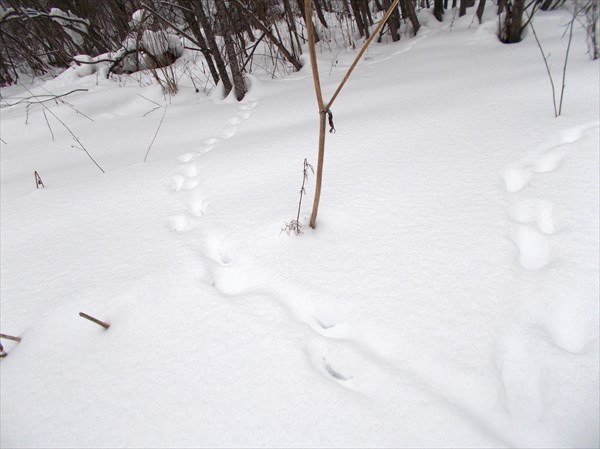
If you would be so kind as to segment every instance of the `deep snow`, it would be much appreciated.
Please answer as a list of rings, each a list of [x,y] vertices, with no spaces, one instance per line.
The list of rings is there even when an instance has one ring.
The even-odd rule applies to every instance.
[[[599,248],[598,63],[587,58],[583,31],[576,27],[569,60],[563,117],[554,119],[548,77],[533,37],[511,46],[498,43],[493,10],[481,26],[469,15],[439,24],[424,11],[418,37],[372,46],[333,107],[337,134],[327,135],[324,186],[317,228],[296,238],[280,231],[295,215],[305,156],[315,165],[318,118],[309,67],[284,79],[251,76],[251,91],[242,103],[196,92],[184,76],[178,95],[165,99],[159,87],[125,77],[108,81],[97,75],[79,77],[74,69],[34,89],[59,93],[86,87],[64,99],[93,121],[64,104],[46,104],[69,126],[108,173],[102,174],[49,114],[54,142],[39,106],[2,108],[1,273],[1,330],[24,338],[18,345],[2,340],[9,354],[1,363],[1,447],[318,447],[597,447],[599,443]],[[555,81],[560,80],[569,12],[559,11],[538,14],[535,28],[551,59]],[[332,93],[356,51],[322,49],[319,60],[324,90]],[[108,331],[78,317],[80,310],[112,324]],[[1,91],[5,101],[28,94],[18,85]],[[168,108],[146,163],[141,163],[164,113],[152,101]],[[47,188],[35,189],[33,170],[38,170]],[[304,223],[312,201],[312,187],[303,202]]]

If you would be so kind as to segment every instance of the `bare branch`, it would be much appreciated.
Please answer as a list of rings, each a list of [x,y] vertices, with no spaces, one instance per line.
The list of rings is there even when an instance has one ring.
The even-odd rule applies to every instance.
[[[531,28],[539,49],[542,55],[548,75],[551,85],[553,102],[555,117],[559,116],[556,103],[556,98],[555,87],[553,81],[552,75],[548,63],[547,58],[544,52],[532,22],[533,21],[529,20],[528,22]],[[529,14],[526,12],[530,20]]]
[[[97,167],[101,170],[102,173],[105,173],[104,169],[100,166],[81,142],[77,137],[65,123],[55,114],[42,102],[37,102],[47,111],[58,120],[69,133],[82,148],[83,150]],[[35,96],[27,87],[23,85],[23,88],[27,90],[34,98]]]
[[[565,56],[565,59],[563,69],[562,84],[559,104],[558,113],[559,117],[561,114],[565,87],[566,85],[565,80],[566,82],[566,73],[569,53],[572,40],[573,28],[577,13],[577,5],[574,5],[573,15],[572,19],[570,23],[570,28],[568,44]]]
[[[167,108],[167,104],[165,104],[164,111],[162,117],[160,121],[157,129],[149,146],[143,161],[146,162],[147,158],[152,147],[161,127],[166,114]]]
[[[81,92],[79,91],[87,92],[89,89],[75,89],[66,93],[57,95],[51,94],[46,94],[34,95],[24,98],[17,102],[10,104],[6,104],[3,106],[8,107],[15,106],[22,103],[38,104],[49,101],[53,101],[59,98],[64,97],[71,94],[75,92]],[[41,99],[40,101],[40,97],[49,97],[51,98]],[[34,98],[38,101],[29,101]]]

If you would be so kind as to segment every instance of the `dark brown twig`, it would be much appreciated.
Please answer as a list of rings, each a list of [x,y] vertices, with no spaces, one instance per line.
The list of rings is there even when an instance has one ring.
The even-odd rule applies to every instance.
[[[39,189],[40,186],[44,188],[45,188],[45,186],[38,172],[36,171],[34,171],[34,176],[36,184],[36,189]]]
[[[4,338],[5,339],[14,341],[18,343],[19,342],[21,342],[22,338],[0,333],[0,338]]]
[[[79,315],[80,316],[101,326],[105,329],[106,329],[107,331],[110,326],[110,324],[106,323],[91,316],[82,312],[80,312]]]

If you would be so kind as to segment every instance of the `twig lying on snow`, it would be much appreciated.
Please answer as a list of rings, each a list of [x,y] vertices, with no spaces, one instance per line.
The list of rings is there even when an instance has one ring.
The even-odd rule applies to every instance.
[[[0,334],[0,338],[2,338],[10,340],[17,342],[17,343],[21,341],[21,339],[20,337],[16,337],[4,334]],[[3,358],[7,356],[8,354],[5,352],[3,347],[1,343],[0,344],[0,358]]]
[[[5,339],[14,341],[18,343],[19,342],[21,342],[22,338],[0,333],[0,338],[4,338]]]
[[[107,331],[110,326],[110,324],[106,323],[91,316],[82,312],[80,312],[79,315],[80,316],[101,326],[105,329],[106,329]]]

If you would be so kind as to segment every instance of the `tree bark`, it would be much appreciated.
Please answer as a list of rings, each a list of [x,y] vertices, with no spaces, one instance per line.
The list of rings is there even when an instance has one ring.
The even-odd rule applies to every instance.
[[[435,0],[434,3],[434,15],[437,20],[441,22],[443,21],[444,7],[448,8],[447,7],[447,0],[446,0],[443,5],[443,0]]]
[[[326,28],[328,28],[328,25],[324,16],[322,8],[320,3],[319,0],[315,0],[314,3],[317,16],[321,24]]]
[[[298,52],[295,51],[292,43],[292,51],[295,57],[299,56],[302,52],[301,45],[295,23],[295,19],[291,7],[289,0],[283,0],[284,8],[286,14],[286,18],[289,30],[291,35],[295,38],[295,42],[298,48]],[[293,43],[294,41],[292,38],[291,41]]]
[[[405,4],[408,17],[412,25],[414,35],[416,35],[420,27],[420,26],[412,0],[400,0],[400,2]]]
[[[230,79],[223,59],[218,46],[213,29],[204,10],[201,0],[196,0],[193,5],[194,9],[206,36],[208,45],[215,62],[220,79],[223,85],[224,95],[227,96],[233,87]]]
[[[461,17],[465,15],[468,7],[472,7],[474,4],[474,0],[461,0],[460,4],[459,13],[459,17]]]
[[[520,42],[522,29],[522,19],[525,8],[525,0],[504,0],[504,8],[506,12],[503,23],[501,24],[502,28],[500,34],[500,38],[503,43],[515,43]],[[501,2],[499,6],[503,6]]]
[[[399,15],[397,6],[387,22],[390,30],[391,37],[393,42],[400,40],[400,36],[398,30],[400,26]],[[391,4],[391,0],[383,0],[383,5],[386,11],[390,8]]]
[[[478,19],[480,24],[481,24],[486,2],[486,0],[479,0],[479,2],[476,13]]]
[[[294,67],[298,72],[302,67],[302,66],[298,59],[293,56],[285,47],[281,42],[281,40],[274,36],[267,25],[266,25],[257,17],[252,12],[245,8],[243,4],[238,0],[231,0],[247,17],[247,18],[253,22],[255,26],[261,30],[266,36],[279,50],[285,57]]]
[[[363,20],[359,3],[359,0],[350,0],[350,4],[352,9],[352,11],[360,36],[363,37],[367,36],[368,30],[366,24]]]
[[[210,72],[215,84],[218,84],[220,78],[210,51],[199,26],[199,23],[191,9],[192,6],[190,0],[178,0],[181,7],[181,11],[191,30],[199,44],[200,50],[206,61]]]
[[[231,16],[231,12],[227,10],[224,0],[215,0],[215,4],[217,11],[217,17],[223,29],[223,35],[226,51],[233,80],[233,85],[236,98],[239,102],[243,99],[247,91],[238,61],[233,42],[232,33],[234,32],[232,23],[230,19]]]

